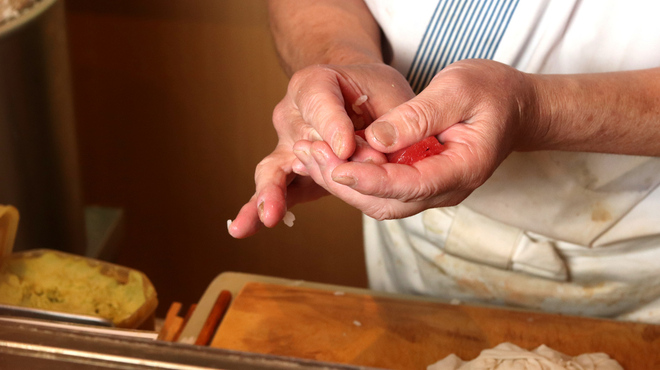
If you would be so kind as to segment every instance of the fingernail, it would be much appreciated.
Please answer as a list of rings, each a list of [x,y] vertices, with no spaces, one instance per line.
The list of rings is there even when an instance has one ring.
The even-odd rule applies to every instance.
[[[396,141],[396,131],[393,125],[388,122],[384,121],[378,121],[380,122],[375,122],[371,125],[372,129],[372,133],[375,139],[383,145],[387,147],[393,145]]]
[[[332,148],[334,153],[339,157],[343,149],[343,141],[342,137],[339,132],[337,132],[333,135],[332,142]]]
[[[355,186],[357,184],[357,180],[355,177],[349,176],[339,176],[337,177],[333,177],[333,181],[337,182],[337,183],[351,187]]]
[[[311,158],[308,152],[303,150],[294,150],[294,153],[301,162],[305,164],[309,162]]]
[[[314,150],[313,152],[313,156],[316,161],[319,165],[324,165],[327,163],[327,159],[325,155],[322,151],[318,150]]]
[[[259,217],[262,221],[263,219],[263,215],[265,206],[264,203],[266,203],[262,200],[258,205],[258,211]]]

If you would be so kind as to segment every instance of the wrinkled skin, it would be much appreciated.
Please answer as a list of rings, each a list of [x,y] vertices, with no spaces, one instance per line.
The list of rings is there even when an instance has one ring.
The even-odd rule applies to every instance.
[[[275,109],[273,120],[279,139],[276,149],[259,164],[255,173],[256,193],[242,209],[229,230],[234,237],[244,237],[254,234],[262,224],[272,228],[281,220],[287,209],[298,203],[314,200],[328,193],[336,196],[370,216],[379,220],[407,217],[429,208],[456,205],[487,180],[499,164],[515,149],[525,150],[527,136],[539,136],[538,129],[534,85],[531,77],[503,64],[485,60],[465,60],[451,65],[438,74],[424,91],[415,97],[403,77],[388,66],[376,64],[343,67],[317,66],[298,71],[292,78],[286,96]],[[410,145],[435,134],[446,147],[444,152],[411,165],[389,164],[383,155]],[[365,112],[361,119],[367,122],[377,119],[366,130],[367,144],[354,135],[356,116],[348,107],[363,93],[370,98],[361,108]]]
[[[293,148],[309,175],[331,193],[370,216],[380,220],[407,217],[429,208],[456,205],[487,180],[499,164],[516,148],[525,149],[524,137],[537,125],[530,125],[535,117],[535,93],[529,76],[497,62],[482,60],[466,60],[451,65],[436,76],[428,87],[415,98],[380,117],[365,132],[370,147],[382,152],[391,152],[410,145],[430,135],[436,135],[447,147],[442,154],[427,158],[412,165],[382,164],[351,162],[335,155],[327,143],[320,141],[299,141]]]
[[[297,157],[305,153],[294,153],[294,146],[298,141],[331,143],[336,159],[343,161],[351,160],[356,162],[386,163],[385,156],[367,145],[364,141],[354,135],[355,128],[366,124],[415,96],[404,77],[394,69],[383,64],[367,64],[346,66],[313,66],[300,70],[292,76],[285,96],[275,109],[273,115],[273,123],[278,135],[278,143],[274,151],[259,163],[255,172],[256,191],[250,201],[244,205],[229,228],[230,234],[237,238],[247,237],[257,232],[262,226],[273,227],[281,220],[288,209],[299,203],[311,201],[329,193],[327,184],[318,185],[309,175],[306,168]],[[356,114],[350,107],[362,95],[368,96],[368,100],[360,106],[361,115]]]

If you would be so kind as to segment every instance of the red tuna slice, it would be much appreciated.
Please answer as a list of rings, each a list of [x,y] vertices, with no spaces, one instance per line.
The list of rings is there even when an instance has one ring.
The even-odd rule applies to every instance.
[[[386,154],[389,163],[406,164],[411,165],[416,162],[427,157],[439,154],[445,149],[443,144],[441,144],[435,136],[430,136],[423,140],[406,148],[390,153]],[[356,135],[361,137],[366,140],[365,130],[360,130],[355,132]]]
[[[388,162],[393,163],[413,165],[412,164],[427,157],[439,154],[445,149],[444,147],[435,136],[430,136],[423,140],[406,148],[387,154]]]

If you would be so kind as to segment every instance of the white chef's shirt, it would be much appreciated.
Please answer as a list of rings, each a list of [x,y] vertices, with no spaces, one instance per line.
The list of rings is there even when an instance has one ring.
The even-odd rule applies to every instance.
[[[511,154],[487,182],[458,206],[428,210],[406,219],[378,222],[365,216],[365,243],[370,283],[374,289],[441,296],[445,298],[513,305],[556,312],[613,317],[660,323],[660,158],[589,153],[539,151]],[[395,0],[366,0],[367,4],[381,26],[393,52],[391,64],[406,76],[416,91],[421,91],[437,71],[455,61],[468,58],[493,59],[529,73],[558,74],[604,72],[657,67],[660,62],[660,1],[581,0],[498,0],[486,1],[434,0],[403,2]]]

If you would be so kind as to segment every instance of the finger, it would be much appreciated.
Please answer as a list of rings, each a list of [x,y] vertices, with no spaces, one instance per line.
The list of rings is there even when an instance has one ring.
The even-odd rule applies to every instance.
[[[316,183],[320,184],[332,194],[338,197],[353,206],[363,211],[369,204],[373,204],[373,198],[363,195],[346,186],[342,186],[332,179],[331,174],[334,168],[347,162],[337,157],[325,142],[312,142],[307,149],[310,154],[312,164],[307,165],[308,170],[312,175],[312,177]]]
[[[340,158],[347,159],[355,149],[354,129],[353,124],[345,109],[345,102],[337,72],[326,67],[317,67],[293,76],[288,92],[294,96],[294,102],[299,111],[303,121],[315,129],[325,141],[330,144],[334,153]]]
[[[363,139],[359,136],[356,135],[356,141],[357,145],[355,153],[350,157],[350,161],[359,162],[364,162],[378,164],[382,164],[387,163],[387,157],[382,153],[374,149]]]
[[[327,191],[329,191],[325,182],[320,172],[318,164],[315,159],[312,153],[312,146],[314,142],[306,141],[298,141],[294,146],[294,153],[297,157],[300,162],[305,166],[305,170],[313,181]],[[327,148],[327,145],[324,141],[319,141],[315,143],[324,143]],[[330,149],[328,150],[331,152],[333,151]]]
[[[293,144],[297,140],[323,140],[320,134],[311,126],[304,121],[298,108],[293,101],[292,97],[288,95],[274,108],[272,117],[273,123],[281,142]]]
[[[347,203],[357,208],[367,215],[380,220],[404,217],[417,213],[424,209],[424,204],[412,202],[407,203],[394,199],[381,198],[360,193],[332,179],[332,174],[333,170],[342,165],[350,164],[350,162],[343,161],[334,155],[325,142],[316,142],[311,144],[311,152],[313,157],[317,163],[317,171],[319,171],[323,182],[330,192]],[[366,167],[378,167],[380,166],[368,163],[359,163]]]
[[[287,188],[287,209],[291,209],[294,205],[305,202],[313,201],[329,194],[327,190],[316,184],[310,176],[297,176]]]
[[[230,220],[228,227],[228,231],[231,236],[238,239],[246,238],[257,233],[263,226],[258,214],[257,197],[255,193],[248,203],[243,206],[234,220]],[[297,177],[287,186],[287,196],[286,201],[287,205],[287,209],[291,209],[295,204],[316,200],[329,193],[314,183],[309,177]]]
[[[380,117],[366,129],[365,135],[370,145],[377,150],[387,153],[410,146],[430,136],[437,135],[452,125],[467,121],[473,112],[467,99],[461,99],[459,93],[448,88],[447,84],[435,78],[430,85],[416,97],[398,106]]]
[[[362,194],[380,198],[394,199],[404,202],[424,202],[433,201],[428,206],[449,202],[456,198],[455,190],[462,189],[459,175],[465,172],[463,168],[443,152],[442,154],[426,158],[412,165],[396,164],[385,164],[381,166],[375,166],[352,162],[337,166],[331,174],[331,178],[338,183],[345,185]]]
[[[336,167],[350,162],[342,160],[336,156],[325,142],[311,142],[308,150],[315,165],[308,165],[307,167],[315,181],[320,184],[334,195],[361,210],[374,201],[373,197],[368,197],[354,190],[349,187],[343,186],[332,178],[332,172]]]
[[[258,216],[262,223],[268,227],[274,227],[284,216],[287,210],[286,201],[286,191],[288,182],[294,175],[291,166],[296,157],[291,154],[278,148],[274,152],[259,163],[255,172],[256,198],[256,205]]]
[[[304,164],[298,159],[297,159],[292,163],[292,168],[293,172],[301,176],[309,176],[309,174]]]
[[[228,231],[231,236],[238,239],[246,238],[257,233],[263,226],[258,216],[257,209],[256,193],[250,200],[250,201],[243,206],[236,217],[228,226]]]

